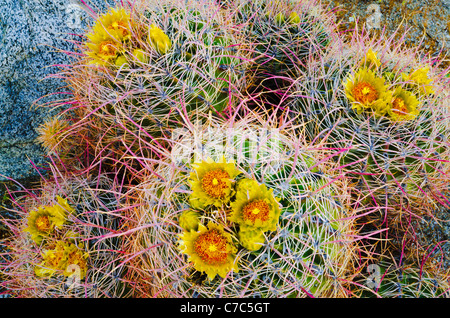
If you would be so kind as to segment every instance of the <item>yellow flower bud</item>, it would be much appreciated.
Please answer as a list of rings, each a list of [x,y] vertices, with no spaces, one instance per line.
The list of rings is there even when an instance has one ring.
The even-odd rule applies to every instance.
[[[135,49],[133,53],[134,57],[138,60],[143,63],[147,63],[148,61],[147,57],[143,51],[139,49]]]
[[[123,65],[128,63],[127,59],[124,55],[120,56],[116,59],[115,64],[118,67],[124,66]]]
[[[179,224],[182,228],[186,230],[186,231],[197,230],[199,222],[200,222],[199,218],[200,214],[199,213],[192,210],[186,210],[180,215],[179,220]]]
[[[275,18],[276,23],[281,24],[285,21],[285,18],[283,14],[281,13],[280,13],[276,15]]]
[[[149,37],[152,44],[155,50],[160,54],[164,54],[169,50],[171,46],[171,42],[168,36],[158,27],[154,24],[152,24],[149,31]]]
[[[250,251],[256,251],[260,249],[264,244],[265,243],[265,239],[264,235],[262,231],[257,229],[253,230],[247,229],[241,229],[238,234],[239,241],[241,245],[245,248]]]
[[[298,14],[296,13],[298,12],[292,12],[289,17],[289,22],[292,24],[298,24],[300,22],[300,18]]]

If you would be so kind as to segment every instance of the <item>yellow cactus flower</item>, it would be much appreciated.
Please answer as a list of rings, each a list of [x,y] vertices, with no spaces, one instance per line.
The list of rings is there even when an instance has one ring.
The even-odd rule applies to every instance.
[[[158,27],[154,24],[153,23],[150,27],[149,34],[149,38],[152,45],[155,50],[161,55],[166,53],[171,47],[171,42],[169,38],[163,31],[163,30]]]
[[[435,93],[433,85],[429,84],[433,81],[428,76],[429,69],[428,65],[427,67],[423,67],[413,71],[409,73],[411,74],[402,73],[402,79],[409,84],[409,85],[419,89],[420,93],[426,95]]]
[[[90,43],[86,44],[90,51],[86,51],[86,55],[90,58],[89,63],[91,64],[105,66],[115,62],[118,56],[123,53],[123,48],[121,43],[112,41],[111,39],[106,38]]]
[[[74,275],[78,275],[82,280],[85,276],[87,271],[87,262],[88,254],[83,251],[83,243],[78,248],[75,244],[62,241],[57,241],[54,245],[52,249],[45,250],[42,254],[43,262],[35,267],[35,274],[39,277],[50,277],[58,273],[68,277]]]
[[[68,213],[73,213],[75,210],[68,204],[67,200],[57,195],[57,201],[58,203],[51,206],[41,206],[36,210],[32,210],[29,215],[27,219],[28,225],[23,231],[30,233],[32,238],[37,244],[41,243],[43,238],[48,236],[49,234],[53,232],[55,227],[60,227],[66,222]]]
[[[124,51],[123,46],[124,42],[131,38],[131,25],[130,14],[123,8],[112,8],[110,11],[100,16],[97,20],[91,31],[87,35],[88,41],[86,44],[86,55],[90,58],[89,63],[103,66],[115,63],[118,56]]]
[[[45,207],[40,206],[37,210],[32,210],[27,218],[27,227],[23,230],[31,234],[31,239],[38,244],[42,243],[43,238],[47,236],[54,231],[55,225],[52,220],[53,214]]]
[[[67,243],[61,241],[57,241],[53,248],[45,250],[42,254],[43,262],[34,268],[35,274],[39,277],[50,277],[59,271],[63,271],[67,265]]]
[[[222,158],[220,162],[214,162],[210,157],[208,159],[194,166],[195,171],[191,172],[189,180],[191,187],[192,193],[190,196],[190,204],[195,209],[203,209],[209,205],[213,205],[219,207],[229,202],[231,197],[234,193],[232,186],[235,177],[241,173],[235,166],[234,162],[226,162],[225,158]]]
[[[107,12],[102,15],[97,19],[95,24],[92,29],[87,35],[88,39],[95,43],[99,37],[105,38],[109,38],[116,42],[120,42],[131,39],[131,24],[130,13],[124,8],[112,8]]]
[[[364,110],[369,109],[373,110],[376,116],[380,116],[386,113],[388,106],[387,104],[391,97],[391,92],[387,90],[385,83],[385,79],[381,77],[377,77],[373,71],[366,68],[362,68],[357,73],[352,76],[350,76],[344,84],[344,88],[346,96],[351,103],[353,109],[360,113]]]
[[[263,184],[258,184],[257,181],[249,179],[244,179],[239,181],[237,187],[237,191],[235,201],[231,203],[232,212],[230,218],[230,220],[239,224],[241,229],[258,229],[264,232],[267,231],[275,231],[277,226],[279,217],[281,212],[277,199],[273,195],[273,190],[268,188]]]
[[[377,68],[381,65],[381,61],[379,60],[377,56],[377,52],[374,52],[370,47],[369,49],[366,53],[365,57],[361,62],[362,67],[365,67],[370,69]]]
[[[417,109],[419,102],[414,94],[401,88],[402,87],[397,87],[393,93],[393,98],[390,104],[388,112],[389,117],[394,121],[400,121],[411,120],[415,118],[419,114],[419,110]]]
[[[67,254],[67,261],[63,273],[64,276],[70,277],[74,275],[78,275],[79,279],[83,279],[86,275],[87,269],[87,263],[88,253],[84,252],[83,249],[84,245],[80,244],[79,247],[72,243],[66,248]]]
[[[192,262],[194,267],[198,271],[204,272],[211,281],[218,275],[223,278],[231,271],[239,272],[236,255],[237,249],[234,245],[230,234],[226,232],[222,226],[209,222],[207,227],[200,223],[197,231],[186,231],[180,235],[179,248],[183,254],[188,255],[188,261]]]
[[[74,212],[75,210],[74,208],[69,205],[67,199],[64,199],[58,195],[56,198],[58,203],[53,205],[54,206],[48,206],[47,209],[52,215],[51,219],[53,223],[56,227],[60,227],[65,223],[67,219],[67,215]]]
[[[57,195],[56,197],[57,199],[58,205],[63,208],[63,209],[69,213],[71,213],[75,212],[75,209],[69,204],[67,199],[63,199],[61,196]]]

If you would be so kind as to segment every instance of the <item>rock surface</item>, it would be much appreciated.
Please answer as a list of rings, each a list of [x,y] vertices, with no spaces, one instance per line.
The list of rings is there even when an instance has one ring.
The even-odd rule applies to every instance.
[[[443,65],[450,66],[450,0],[404,0],[400,1],[396,0],[324,0],[323,3],[329,4],[331,8],[335,8],[337,20],[341,22],[342,30],[350,30],[354,28],[357,21],[360,25],[363,24],[375,34],[380,34],[384,29],[386,35],[396,34],[396,39],[405,34],[406,45],[414,47],[418,46],[433,56],[438,56],[446,61]]]
[[[20,190],[21,186],[12,181],[3,182],[9,178],[16,180],[26,188],[30,187],[37,179],[38,174],[30,161],[39,166],[44,163],[44,154],[41,148],[35,141],[37,135],[35,130],[49,114],[47,109],[33,107],[34,102],[41,97],[59,92],[64,83],[57,79],[42,79],[57,71],[55,64],[66,64],[70,62],[70,57],[60,51],[71,51],[75,48],[71,40],[80,40],[79,36],[91,21],[87,7],[81,1],[71,0],[0,0],[0,216],[9,216],[4,208],[9,205],[8,196],[5,196],[5,186],[14,191]],[[107,4],[105,0],[84,1],[89,6],[100,12],[106,8]],[[4,227],[0,222],[0,239],[7,235]],[[0,287],[0,298],[9,296],[3,295]],[[50,98],[45,98],[42,102],[50,101]]]
[[[42,79],[58,70],[50,65],[69,63],[70,57],[59,50],[69,51],[73,50],[73,45],[69,40],[80,40],[79,36],[91,21],[87,8],[80,1],[70,0],[0,0],[0,178],[3,182],[6,178],[21,179],[32,177],[37,174],[30,161],[37,165],[42,164],[44,160],[41,148],[35,141],[37,135],[35,130],[49,114],[46,109],[33,107],[33,103],[41,97],[61,91],[62,82],[57,79]],[[90,0],[87,4],[100,10],[105,7],[105,0]],[[50,101],[50,98],[44,98],[42,102]]]

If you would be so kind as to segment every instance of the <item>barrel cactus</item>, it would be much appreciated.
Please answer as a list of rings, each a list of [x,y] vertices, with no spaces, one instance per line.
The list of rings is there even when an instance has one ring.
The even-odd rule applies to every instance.
[[[89,180],[81,178],[64,176],[51,181],[43,181],[40,187],[14,194],[14,207],[8,210],[12,218],[2,220],[12,234],[1,241],[2,249],[0,269],[5,278],[1,284],[12,297],[29,298],[48,298],[71,297],[79,298],[126,297],[131,294],[123,277],[123,269],[120,251],[123,239],[119,234],[122,222],[120,215],[117,211],[120,191],[115,192],[113,183],[103,176]]]
[[[355,224],[357,211],[348,207],[347,181],[333,174],[324,151],[307,147],[300,136],[291,131],[279,131],[269,124],[259,124],[257,119],[246,118],[233,123],[215,123],[183,134],[183,140],[173,147],[174,160],[159,161],[148,167],[149,176],[132,189],[133,204],[139,205],[130,219],[138,220],[133,226],[138,229],[128,249],[133,261],[135,288],[146,297],[347,297],[355,266],[358,236]]]
[[[178,1],[164,2],[140,0],[131,7],[126,5],[111,8],[108,12],[99,15],[80,46],[79,58],[60,71],[71,93],[69,100],[58,101],[58,106],[70,104],[71,108],[62,112],[71,124],[68,128],[67,140],[76,144],[81,138],[89,140],[84,145],[88,144],[96,162],[101,161],[116,165],[128,165],[136,169],[139,165],[138,157],[150,158],[158,155],[158,150],[167,146],[166,138],[170,137],[171,129],[193,114],[225,116],[245,81],[243,74],[245,59],[239,46],[240,42],[231,31],[232,26],[227,23],[218,5],[213,1]]]
[[[448,203],[442,193],[448,182],[450,151],[448,135],[450,124],[448,113],[448,79],[445,75],[432,60],[402,46],[400,41],[396,43],[393,38],[383,38],[371,39],[364,35],[355,35],[348,45],[336,43],[318,62],[310,64],[307,73],[292,84],[290,109],[293,119],[303,126],[310,142],[327,138],[329,146],[342,149],[342,155],[339,162],[356,184],[355,190],[362,195],[364,204],[384,207],[388,214],[391,207],[414,215],[427,214],[439,205]]]

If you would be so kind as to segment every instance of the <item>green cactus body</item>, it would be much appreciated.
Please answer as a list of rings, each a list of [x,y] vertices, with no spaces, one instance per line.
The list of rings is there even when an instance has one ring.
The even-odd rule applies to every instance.
[[[176,100],[175,96],[184,95],[183,100],[188,111],[207,112],[214,109],[219,112],[225,110],[228,100],[229,82],[236,84],[242,76],[239,72],[239,66],[243,61],[235,57],[236,49],[231,46],[238,44],[223,24],[217,8],[210,4],[208,14],[204,8],[201,13],[196,7],[176,7],[156,8],[145,13],[148,21],[158,21],[159,25],[167,24],[164,31],[172,41],[172,53],[162,63],[160,69],[166,68],[169,74],[163,74],[159,80],[153,79],[169,92],[167,102]],[[159,107],[155,104],[155,109],[168,110],[174,106],[163,102]]]
[[[273,75],[285,76],[290,75],[290,72],[296,71],[296,66],[306,61],[312,53],[314,55],[325,49],[330,41],[325,19],[315,16],[299,5],[286,0],[276,2],[263,0],[244,3],[237,11],[235,19],[238,24],[246,24],[241,31],[247,36],[247,42],[255,44],[255,51],[254,53],[261,68],[261,72],[266,72]]]
[[[345,285],[351,283],[351,269],[356,251],[354,221],[356,212],[347,208],[347,197],[345,181],[330,182],[332,177],[316,162],[322,153],[314,150],[308,150],[300,145],[301,153],[294,153],[301,141],[295,135],[281,133],[280,140],[275,150],[270,142],[260,142],[258,156],[250,156],[252,141],[257,141],[261,126],[242,122],[233,123],[233,136],[220,136],[219,132],[225,132],[228,124],[211,125],[214,129],[209,132],[215,138],[201,137],[212,141],[211,149],[216,149],[228,142],[228,147],[222,155],[236,154],[235,167],[242,172],[235,177],[229,203],[205,206],[197,210],[195,216],[200,224],[205,225],[210,222],[219,223],[230,236],[230,241],[236,249],[234,269],[207,279],[208,272],[195,267],[199,258],[188,260],[189,253],[184,255],[175,242],[195,233],[192,226],[180,228],[178,221],[187,224],[186,219],[190,213],[189,197],[199,189],[189,185],[188,180],[196,175],[193,156],[177,164],[169,162],[160,162],[155,169],[157,180],[153,177],[134,189],[142,205],[139,215],[143,222],[153,225],[136,235],[137,249],[145,249],[161,242],[165,242],[141,257],[145,260],[142,266],[148,274],[155,269],[165,267],[159,275],[152,275],[152,280],[141,278],[150,285],[154,295],[176,297],[192,296],[209,297],[347,297]],[[240,191],[252,191],[249,184],[255,184],[266,189],[275,196],[279,212],[276,228],[259,232],[257,228],[244,228],[234,214]],[[186,139],[198,140],[198,133],[191,132],[184,134]],[[212,162],[219,162],[221,157],[216,155]],[[280,157],[271,157],[278,150]],[[257,201],[249,201],[246,206]],[[149,207],[150,202],[154,202],[153,207]],[[208,130],[199,128],[203,132]]]

